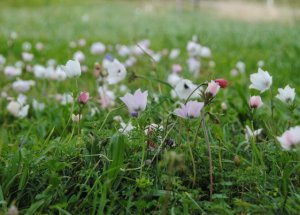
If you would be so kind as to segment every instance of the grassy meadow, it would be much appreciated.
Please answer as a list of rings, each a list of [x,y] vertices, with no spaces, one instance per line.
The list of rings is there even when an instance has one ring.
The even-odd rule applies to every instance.
[[[0,67],[0,157],[0,214],[14,214],[12,206],[16,207],[20,214],[207,214],[298,214],[300,210],[300,147],[290,151],[283,150],[276,137],[281,136],[287,129],[300,124],[299,94],[300,50],[300,17],[296,16],[288,19],[265,21],[252,21],[221,15],[212,8],[200,7],[196,9],[186,5],[180,13],[171,1],[67,1],[17,1],[1,0],[0,5],[0,54],[7,59],[4,66]],[[137,63],[127,69],[127,78],[121,82],[132,92],[138,89],[147,90],[149,95],[146,109],[136,118],[130,116],[126,107],[120,99],[124,94],[114,85],[109,88],[116,94],[114,106],[105,109],[100,106],[96,79],[93,74],[95,62],[101,63],[106,53],[110,53],[124,63],[127,57],[119,56],[115,44],[133,45],[144,39],[151,41],[150,49],[156,51],[180,49],[180,56],[174,60],[163,54],[159,62],[155,62],[146,54],[137,57]],[[79,50],[84,53],[87,70],[77,80],[67,79],[62,82],[38,79],[23,66],[21,79],[37,81],[35,86],[25,93],[29,104],[34,98],[46,105],[42,112],[30,108],[26,118],[16,118],[9,113],[7,106],[11,98],[18,98],[18,93],[11,88],[16,78],[7,77],[3,72],[5,65],[12,65],[22,60],[24,41],[33,45],[29,52],[34,54],[34,59],[27,64],[32,66],[36,64],[46,65],[49,59],[55,59],[58,65],[64,65]],[[200,119],[183,119],[172,114],[180,100],[171,97],[169,85],[165,83],[173,63],[182,65],[181,76],[197,84],[223,77],[229,82],[227,88],[219,91],[212,103],[205,107],[205,112]],[[186,46],[195,34],[198,38],[198,42],[210,48],[213,56],[209,59],[201,59],[201,75],[196,78],[188,71]],[[264,60],[263,68],[274,78],[271,89],[261,94],[249,88],[250,74],[258,72],[257,62]],[[278,89],[288,85],[296,89],[296,97],[293,105],[288,106],[275,98]],[[71,115],[79,112],[81,108],[76,102],[79,91],[89,91],[91,100],[82,108],[82,117],[80,124],[72,121]],[[56,93],[73,92],[75,103],[62,106],[55,98]],[[90,55],[90,45],[98,41],[112,48],[101,55]],[[119,114],[126,123],[130,121],[135,128],[127,136],[120,131],[120,123],[114,119]],[[249,107],[248,100],[251,95],[261,95],[264,105],[253,112]],[[207,138],[211,144],[213,175],[213,193],[210,197],[210,185],[209,162]],[[246,64],[245,73],[233,77],[231,71],[239,60]],[[259,137],[245,138],[245,128],[248,124],[252,130],[263,128]],[[145,129],[151,122],[164,127],[145,135]],[[69,43],[76,43],[83,38],[87,45],[71,48]],[[40,52],[33,47],[39,42],[45,45]],[[11,40],[12,32],[17,34],[16,39]],[[92,109],[97,110],[95,114],[90,114]],[[210,65],[213,60],[216,66]]]

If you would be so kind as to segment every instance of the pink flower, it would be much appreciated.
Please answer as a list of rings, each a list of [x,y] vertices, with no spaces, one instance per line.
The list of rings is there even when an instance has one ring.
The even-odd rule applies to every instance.
[[[86,104],[88,102],[89,98],[89,93],[87,92],[80,92],[80,94],[78,98],[78,102],[81,104]]]
[[[141,90],[139,89],[135,91],[135,92],[133,95],[129,93],[125,94],[126,95],[120,98],[125,104],[128,108],[129,111],[132,116],[137,117],[139,112],[141,112],[145,110],[147,103],[147,99],[148,93],[147,91],[141,92]]]
[[[217,79],[214,81],[218,84],[220,84],[218,85],[222,88],[226,88],[227,86],[227,80],[225,79]]]
[[[177,64],[173,64],[172,67],[172,72],[175,73],[179,73],[183,70],[182,69],[181,65]]]
[[[277,137],[277,139],[280,143],[284,150],[290,150],[294,148],[295,148],[296,145],[300,143],[300,126],[296,126],[296,127],[291,128],[283,133],[281,137]]]
[[[204,107],[204,103],[203,102],[191,101],[190,101],[185,104],[181,104],[181,108],[179,108],[175,109],[174,114],[180,117],[187,119],[192,118],[196,118],[200,116],[200,113],[203,107]]]
[[[250,99],[249,103],[250,107],[256,109],[262,106],[263,104],[263,103],[260,96],[251,96]]]
[[[206,90],[205,93],[208,94],[209,94],[213,97],[215,97],[215,96],[218,92],[220,88],[220,85],[214,81],[212,80],[208,85]]]

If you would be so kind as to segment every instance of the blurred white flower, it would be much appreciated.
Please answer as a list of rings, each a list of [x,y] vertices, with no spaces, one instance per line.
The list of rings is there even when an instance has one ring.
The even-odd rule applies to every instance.
[[[22,106],[26,104],[27,98],[27,96],[23,94],[19,94],[17,98],[17,102]]]
[[[98,88],[98,92],[100,99],[100,103],[101,107],[105,109],[106,108],[114,105],[115,103],[115,96],[114,92],[113,92],[109,90],[108,90],[106,86],[101,86]]]
[[[26,62],[31,62],[33,60],[34,56],[32,53],[24,52],[23,51],[22,56],[23,60]]]
[[[201,54],[201,50],[202,46],[196,42],[194,41],[189,41],[186,48],[189,55],[189,56],[193,57],[198,56]]]
[[[40,42],[38,42],[38,44],[37,42],[35,46],[36,50],[41,51],[44,49],[44,44]]]
[[[28,114],[29,109],[29,105],[24,105],[24,106],[19,103],[20,102],[14,101],[10,101],[8,105],[7,104],[7,109],[9,113],[15,117],[20,118],[25,118]]]
[[[6,66],[4,69],[4,74],[9,77],[12,77],[19,76],[23,73],[22,72],[21,68],[19,68],[11,66]]]
[[[284,150],[290,150],[295,148],[298,143],[299,145],[300,141],[300,126],[296,126],[289,129],[282,134],[282,136],[278,137],[277,138],[281,145]]]
[[[181,99],[187,99],[190,95],[190,98],[194,98],[199,97],[200,91],[201,93],[202,88],[200,88],[196,90],[197,86],[198,85],[193,84],[190,80],[185,79],[181,79],[177,84],[174,90],[171,91],[171,94],[173,98],[175,98],[177,97]]]
[[[131,54],[131,49],[125,45],[117,45],[117,47],[116,47],[118,52],[118,56],[119,54],[122,58],[123,57],[127,56]]]
[[[176,73],[172,73],[168,75],[167,82],[173,87],[175,87],[182,78],[177,74]]]
[[[6,62],[6,58],[2,55],[0,53],[0,65],[4,65]]]
[[[137,60],[134,56],[130,56],[125,62],[126,63],[124,63],[126,68],[131,67],[137,62]]]
[[[135,127],[131,124],[133,123],[129,122],[127,124],[122,121],[121,123],[120,121],[121,129],[120,127],[119,132],[124,133],[122,134],[128,135],[131,131],[135,129]]]
[[[75,61],[79,61],[81,63],[85,61],[85,56],[83,52],[79,51],[78,51],[74,53],[73,58]]]
[[[278,90],[279,93],[276,95],[276,99],[277,98],[283,102],[289,104],[291,104],[294,100],[296,95],[295,90],[294,88],[291,88],[288,84],[284,89],[280,88]]]
[[[210,58],[212,55],[210,48],[202,46],[200,52],[200,56],[204,58]]]
[[[238,61],[236,65],[237,70],[241,73],[245,73],[246,69],[246,66],[244,62],[240,61]]]
[[[250,139],[254,137],[256,137],[260,135],[262,133],[263,129],[260,129],[262,128],[252,131],[248,125],[247,124],[245,131],[245,138],[248,143]]]
[[[24,42],[22,45],[22,49],[25,51],[30,51],[32,47],[32,46],[30,42]]]
[[[172,59],[172,60],[177,58],[180,54],[180,49],[176,49],[178,48],[174,49],[173,49],[170,51],[169,58]]]
[[[257,63],[257,67],[259,68],[263,68],[265,64],[266,63],[262,60],[259,60]]]
[[[151,124],[146,126],[144,131],[145,135],[150,135],[154,132],[159,131],[163,131],[163,127],[162,125],[158,125],[158,124],[153,123]]]
[[[272,84],[272,78],[267,71],[264,71],[260,68],[259,68],[257,73],[251,74],[250,77],[251,84],[249,88],[255,89],[260,91],[261,93],[269,89],[271,89],[270,88]]]
[[[45,107],[45,104],[44,103],[40,103],[35,99],[33,99],[32,104],[33,109],[37,111],[43,111]]]
[[[73,103],[74,100],[72,95],[69,93],[63,93],[65,94],[61,95],[60,99],[60,103],[63,105],[67,105],[68,104]]]
[[[108,61],[106,66],[105,69],[107,70],[108,74],[107,78],[108,84],[115,84],[123,80],[126,76],[127,72],[125,66],[116,59],[115,59],[111,62],[112,61]]]
[[[100,42],[95,42],[97,43],[93,43],[90,49],[91,54],[97,55],[98,53],[98,55],[104,53],[106,48],[105,49],[105,45],[104,44]]]
[[[80,119],[82,119],[82,115],[76,114],[78,115],[72,114],[71,118],[73,122],[79,122]]]
[[[31,80],[25,80],[17,79],[14,83],[13,81],[12,87],[16,92],[23,93],[27,92],[31,87],[35,85],[35,81]]]
[[[82,40],[81,38],[78,42],[78,44],[80,47],[84,47],[86,44],[86,40],[82,38]]]
[[[64,67],[63,65],[62,68],[63,69],[67,76],[68,77],[77,77],[81,75],[81,67],[79,61],[69,60]]]
[[[188,59],[187,62],[189,71],[193,74],[195,78],[199,77],[200,73],[201,65],[200,61],[192,57]]]
[[[38,65],[34,65],[33,70],[34,76],[39,79],[42,79],[46,77],[46,68],[44,66],[37,64]]]

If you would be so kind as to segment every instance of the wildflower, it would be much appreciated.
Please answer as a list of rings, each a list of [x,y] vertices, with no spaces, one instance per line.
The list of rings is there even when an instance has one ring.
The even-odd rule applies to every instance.
[[[97,43],[93,43],[90,49],[91,54],[96,55],[98,54],[99,55],[105,52],[105,48],[106,49],[104,44],[100,42],[95,42]]]
[[[226,88],[227,86],[227,80],[223,79],[217,79],[214,81],[218,84],[220,84],[218,85],[222,88]]]
[[[72,114],[72,116],[71,117],[73,122],[79,122],[80,120],[81,118],[82,120],[82,115],[76,114],[78,115]]]
[[[0,65],[4,65],[6,62],[6,58],[2,55],[0,53]]]
[[[114,61],[108,61],[106,66],[104,67],[107,71],[108,73],[107,80],[109,84],[115,84],[123,80],[126,76],[127,72],[125,66],[116,59],[112,60]]]
[[[295,89],[290,87],[288,84],[284,89],[280,88],[278,90],[279,93],[276,95],[276,99],[277,98],[283,102],[290,104],[291,103],[294,101],[296,93],[295,94]]]
[[[73,103],[74,100],[72,95],[69,93],[63,93],[65,94],[61,95],[59,99],[61,104],[64,105],[66,105],[70,103]]]
[[[73,58],[74,60],[80,62],[81,63],[85,61],[85,55],[82,53],[84,52],[78,51],[74,53]]]
[[[200,50],[200,56],[204,58],[210,58],[212,54],[211,55],[211,51],[210,48],[202,46]]]
[[[30,91],[31,86],[34,86],[35,85],[35,81],[31,80],[25,80],[17,79],[14,83],[13,81],[12,87],[16,92],[23,93],[28,91],[29,89]]]
[[[250,107],[255,109],[260,108],[263,104],[263,103],[260,96],[251,96],[249,102]]]
[[[197,90],[196,91],[197,85],[193,84],[190,80],[184,79],[182,79],[177,82],[177,83],[174,90],[171,91],[171,94],[173,98],[178,97],[181,99],[187,99],[188,97],[193,98],[194,98],[198,97],[202,88],[200,88]]]
[[[124,103],[125,103],[128,108],[129,111],[132,116],[138,116],[138,113],[144,111],[146,107],[147,103],[148,92],[147,91],[141,92],[141,90],[139,89],[135,91],[135,92],[133,95],[129,93],[125,94],[126,95],[120,98]]]
[[[102,108],[106,108],[110,106],[113,106],[115,103],[115,95],[113,91],[108,90],[106,86],[102,86],[98,88],[98,92],[100,99],[100,103]]]
[[[67,76],[68,77],[72,78],[73,77],[79,77],[81,74],[81,67],[79,61],[69,60],[64,67],[63,65],[62,67]]]
[[[218,92],[220,88],[220,85],[216,82],[212,80],[208,85],[206,89],[205,93],[213,97],[215,97]]]
[[[87,92],[80,92],[80,94],[78,98],[78,102],[81,104],[86,104],[88,102],[89,98],[89,93]]]
[[[282,136],[278,137],[277,138],[281,145],[284,150],[290,150],[296,147],[296,145],[300,143],[300,126],[296,126],[289,129],[282,134]]]
[[[189,70],[194,76],[194,77],[198,77],[200,73],[201,65],[200,61],[192,57],[188,59],[187,62]]]
[[[204,107],[204,103],[203,102],[191,101],[190,101],[186,103],[188,104],[181,104],[181,108],[179,108],[175,109],[174,114],[180,117],[187,119],[192,118],[196,118],[200,116],[200,113],[203,107]]]
[[[135,127],[131,124],[133,123],[129,122],[127,124],[122,121],[120,122],[121,128],[120,127],[119,132],[124,133],[122,134],[128,135],[131,131],[135,129]]]
[[[23,105],[21,104],[17,101],[9,101],[11,102],[7,105],[7,109],[11,115],[12,114],[15,117],[20,118],[24,118],[28,115],[29,105],[27,104],[28,105]]]
[[[176,59],[179,55],[180,54],[180,50],[178,49],[172,49],[169,54],[169,58],[172,59]]]
[[[177,64],[173,64],[172,67],[172,73],[177,73],[177,74],[181,72],[182,70],[182,69],[181,65]]]
[[[247,124],[245,131],[245,138],[247,142],[251,139],[250,138],[256,137],[260,135],[261,134],[263,129],[260,129],[262,128],[252,131],[248,125]]]
[[[251,84],[249,88],[255,89],[260,91],[261,93],[269,89],[271,89],[270,88],[272,84],[272,78],[267,71],[264,71],[260,68],[259,68],[257,73],[253,74],[250,75]]]
[[[201,45],[194,41],[189,41],[186,48],[188,53],[189,53],[189,55],[193,57],[195,56],[199,56],[201,52],[201,47],[202,49]]]
[[[39,103],[37,100],[33,99],[32,104],[33,109],[37,111],[43,111],[45,107],[45,104],[43,103]]]
[[[9,77],[12,77],[19,76],[23,73],[22,72],[21,68],[16,67],[12,66],[6,66],[4,69],[4,74]],[[1,66],[1,62],[0,64]]]
[[[236,69],[241,73],[245,73],[246,69],[246,66],[244,62],[240,61],[239,60],[236,64]]]
[[[33,60],[34,56],[33,54],[27,52],[23,52],[22,55],[22,57],[25,62],[29,62]]]

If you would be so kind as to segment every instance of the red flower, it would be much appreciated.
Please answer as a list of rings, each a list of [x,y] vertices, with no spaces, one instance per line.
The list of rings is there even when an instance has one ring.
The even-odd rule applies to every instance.
[[[215,82],[222,88],[226,88],[227,86],[227,80],[223,79],[219,78],[221,79],[216,79]]]

